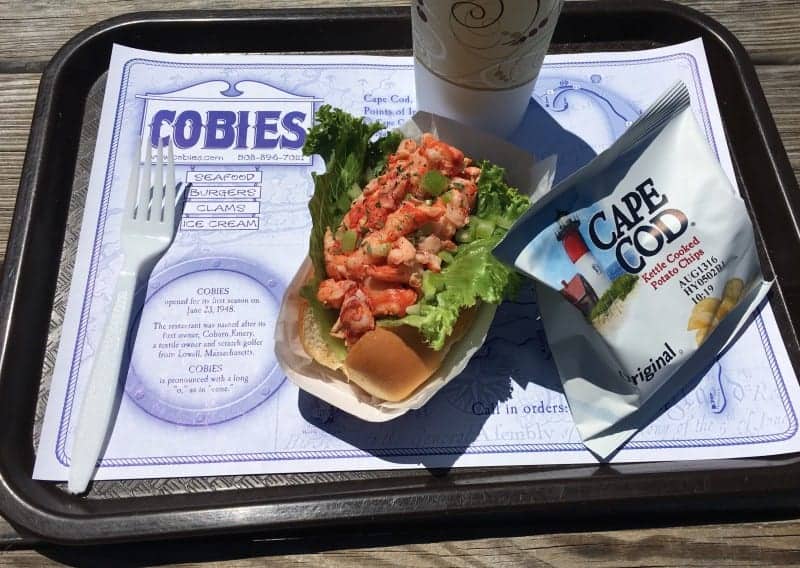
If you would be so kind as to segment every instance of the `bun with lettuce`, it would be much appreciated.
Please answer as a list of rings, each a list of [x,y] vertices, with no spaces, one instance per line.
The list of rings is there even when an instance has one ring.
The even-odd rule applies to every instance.
[[[300,292],[305,301],[297,328],[307,355],[381,401],[402,401],[427,381],[469,328],[476,313],[487,304],[497,304],[516,290],[519,276],[490,253],[516,219],[529,207],[529,199],[504,183],[504,169],[485,161],[476,162],[454,146],[426,132],[420,139],[405,138],[398,132],[381,133],[383,127],[325,105],[320,108],[303,150],[306,155],[318,154],[325,160],[326,173],[314,176],[315,191],[309,205],[313,222],[309,250],[314,274]]]

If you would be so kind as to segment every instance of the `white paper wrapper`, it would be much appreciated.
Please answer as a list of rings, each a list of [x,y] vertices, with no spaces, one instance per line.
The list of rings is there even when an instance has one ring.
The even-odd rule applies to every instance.
[[[496,305],[484,305],[479,309],[474,322],[463,338],[452,346],[438,371],[412,395],[400,402],[387,402],[376,399],[357,386],[348,382],[344,374],[327,368],[314,361],[304,350],[299,334],[302,300],[300,290],[310,277],[313,268],[307,258],[291,282],[283,300],[276,325],[275,338],[275,352],[279,363],[289,379],[303,390],[361,419],[372,422],[384,422],[400,416],[410,410],[422,407],[445,385],[463,371],[471,358],[484,342],[496,310]],[[406,137],[420,139],[423,132],[429,132],[460,149],[475,160],[486,159],[505,168],[507,182],[536,200],[550,190],[555,172],[555,157],[537,162],[533,155],[500,139],[439,116],[420,112],[400,128]]]

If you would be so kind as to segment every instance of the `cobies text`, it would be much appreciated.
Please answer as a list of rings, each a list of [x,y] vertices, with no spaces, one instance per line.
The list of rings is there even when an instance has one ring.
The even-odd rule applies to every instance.
[[[296,150],[302,147],[306,139],[307,133],[303,124],[306,118],[306,113],[299,111],[282,112],[275,110],[251,111],[208,110],[203,115],[195,110],[186,110],[179,112],[167,109],[157,110],[153,117],[151,133],[151,143],[155,148],[164,125],[171,126],[171,138],[176,147],[182,149],[193,148],[200,144],[203,149],[225,149],[229,148],[244,149],[273,149],[280,148]],[[162,136],[162,143],[165,147],[170,142],[170,135]]]

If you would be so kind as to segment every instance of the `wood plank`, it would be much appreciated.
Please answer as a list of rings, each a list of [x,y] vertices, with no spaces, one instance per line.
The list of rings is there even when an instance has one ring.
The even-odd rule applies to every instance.
[[[795,0],[772,0],[768,2],[761,0],[673,0],[679,3],[699,11],[718,21],[734,33],[747,50],[756,64],[800,63],[800,28],[797,24],[797,19],[800,14],[800,4]]]
[[[9,233],[15,205],[24,156],[24,151],[8,152],[0,151],[0,264],[5,257]],[[0,133],[3,127],[2,121],[0,121]]]
[[[0,130],[3,134],[3,144],[0,150],[0,250],[4,259],[8,235],[21,173],[40,76],[39,74],[1,74],[0,79]]]
[[[800,180],[800,98],[797,93],[800,88],[800,64],[790,66],[757,66],[756,70],[770,108],[796,176]]]
[[[560,534],[529,535],[504,538],[477,538],[436,542],[403,542],[397,538],[366,543],[357,535],[337,541],[330,539],[291,542],[218,539],[193,542],[162,543],[145,546],[138,544],[92,548],[39,547],[34,550],[11,550],[0,554],[0,566],[48,566],[55,562],[71,565],[153,565],[197,567],[212,559],[214,566],[244,568],[267,565],[276,567],[293,566],[321,568],[358,565],[395,567],[470,566],[591,566],[596,568],[649,566],[684,568],[688,566],[781,566],[800,565],[800,521],[737,524]]]
[[[39,84],[40,74],[35,73],[31,74],[0,74],[0,130],[3,134],[3,142],[0,152],[24,152],[26,145],[34,106]]]
[[[157,3],[147,0],[100,2],[93,0],[74,0],[58,2],[47,0],[0,0],[0,69],[16,71],[40,71],[48,59],[69,39],[87,27],[112,16],[146,10],[295,8],[299,5],[325,7],[342,6],[342,0],[307,0],[301,3],[294,0],[176,0],[165,3]],[[698,9],[721,22],[737,36],[757,63],[800,63],[800,27],[796,24],[800,9],[797,0],[771,0],[766,9],[764,0],[677,0],[682,4]],[[408,5],[409,0],[350,0],[347,5]]]
[[[0,71],[5,67],[15,70],[41,70],[43,66],[62,45],[72,37],[89,26],[111,17],[141,11],[151,11],[205,9],[223,10],[228,9],[281,9],[302,7],[339,7],[346,3],[341,0],[308,0],[304,2],[293,0],[210,0],[175,0],[165,3],[157,3],[150,0],[137,0],[106,2],[99,2],[92,0],[74,0],[59,2],[48,0],[34,0],[23,2],[16,0],[0,0]],[[349,0],[346,4],[354,6],[387,6],[408,4],[402,0]]]

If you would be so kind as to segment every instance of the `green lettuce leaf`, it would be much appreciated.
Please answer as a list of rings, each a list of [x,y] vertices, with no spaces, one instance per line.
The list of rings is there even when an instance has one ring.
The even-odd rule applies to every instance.
[[[423,277],[423,299],[410,309],[414,312],[401,318],[381,320],[381,326],[408,325],[417,328],[431,347],[437,350],[441,349],[451,334],[462,310],[483,302],[498,304],[506,299],[514,297],[521,283],[521,278],[518,273],[495,258],[492,251],[513,224],[530,207],[530,200],[504,181],[505,169],[483,160],[479,165],[482,174],[478,182],[478,199],[465,232],[472,235],[469,242],[459,245],[451,263],[446,265],[439,273],[426,271]],[[490,231],[482,238],[476,236],[475,225],[491,226]]]
[[[427,270],[423,276],[423,299],[412,308],[412,313],[401,318],[380,320],[380,324],[386,326],[408,325],[417,328],[430,346],[436,350],[441,349],[452,332],[462,310],[474,306],[479,302],[499,303],[515,294],[520,284],[520,278],[517,273],[496,259],[492,254],[492,249],[501,241],[502,236],[492,236],[461,245],[455,255],[453,262],[445,266],[439,274]]]
[[[506,184],[504,180],[505,171],[502,167],[492,164],[487,161],[482,161],[479,165],[482,171],[478,183],[478,198],[475,212],[473,216],[493,223],[499,227],[501,234],[505,233],[513,224],[530,206],[529,198]]]
[[[381,326],[407,325],[418,328],[421,334],[433,349],[440,350],[452,332],[462,310],[474,306],[480,302],[499,303],[506,299],[514,297],[521,283],[521,278],[518,273],[494,257],[492,251],[516,219],[526,211],[530,204],[529,198],[508,185],[504,180],[505,169],[483,160],[479,165],[482,171],[478,184],[478,195],[475,212],[470,216],[470,222],[464,231],[470,235],[470,242],[459,245],[451,263],[444,266],[440,273],[425,272],[423,278],[423,299],[412,308],[412,313],[402,318],[381,320]],[[491,229],[483,238],[476,236],[475,225],[490,225]]]
[[[437,351],[442,348],[450,335],[462,311],[481,302],[496,304],[514,296],[519,288],[521,280],[519,275],[492,255],[492,251],[502,237],[495,235],[484,239],[479,239],[460,246],[451,263],[445,266],[440,273],[426,271],[423,276],[423,298],[411,308],[412,312],[402,318],[381,320],[379,324],[385,326],[408,325],[417,328],[430,346]]]
[[[391,132],[373,140],[376,134],[385,128],[381,123],[371,123],[328,105],[322,105],[316,113],[315,124],[308,133],[303,149],[303,155],[319,154],[326,163],[326,173],[318,175],[313,173],[315,189],[309,205],[313,224],[310,239],[309,253],[317,279],[325,275],[323,248],[323,238],[327,228],[336,229],[349,208],[352,200],[347,194],[355,186],[361,187],[384,168],[387,156],[396,149],[402,137],[399,132]]]

